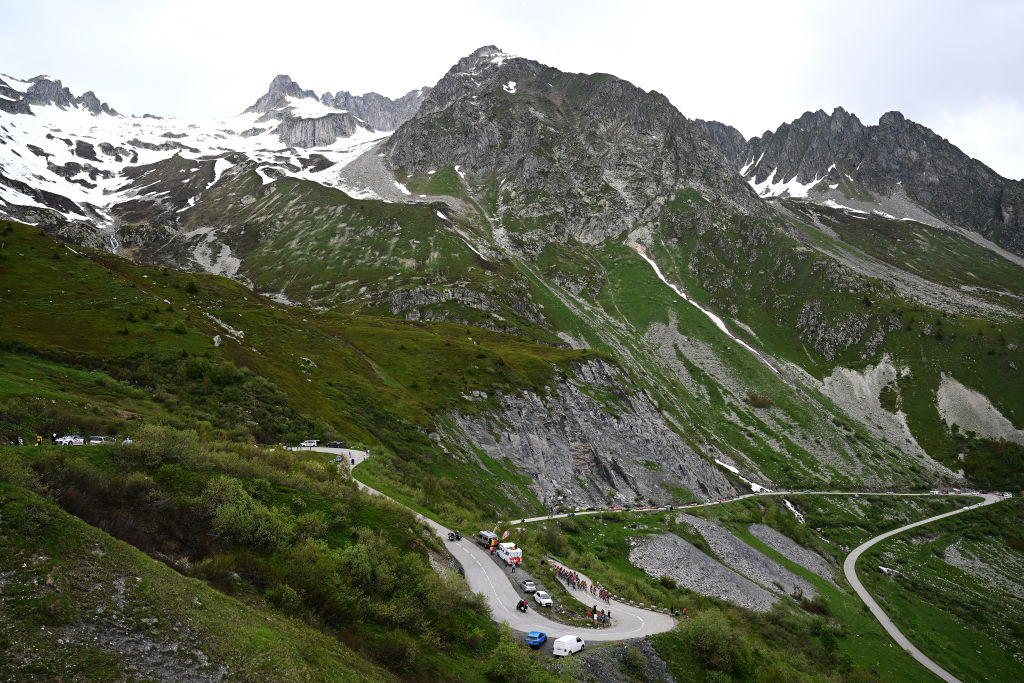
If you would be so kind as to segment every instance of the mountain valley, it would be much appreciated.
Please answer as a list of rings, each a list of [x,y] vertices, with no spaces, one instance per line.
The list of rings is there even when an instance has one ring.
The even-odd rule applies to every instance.
[[[892,111],[870,126],[844,110],[811,112],[749,141],[728,124],[687,118],[664,96],[607,74],[567,73],[488,45],[459,60],[437,83],[397,97],[310,92],[283,74],[240,115],[206,123],[120,113],[91,92],[76,97],[56,79],[0,77],[0,445],[0,505],[20,526],[5,528],[30,559],[33,523],[21,513],[50,496],[42,528],[51,533],[71,514],[138,548],[155,560],[233,597],[203,629],[224,629],[232,614],[294,611],[322,660],[322,636],[346,643],[338,661],[361,661],[367,679],[495,678],[499,649],[510,647],[453,572],[433,573],[450,553],[406,511],[363,496],[328,459],[270,448],[311,438],[340,440],[374,454],[358,467],[358,479],[423,515],[461,529],[585,508],[682,506],[762,490],[870,492],[1024,488],[1024,181],[1003,178],[925,127]],[[535,535],[547,552],[585,560],[646,604],[715,606],[739,638],[754,638],[784,679],[851,680],[907,671],[901,663],[878,664],[849,640],[848,615],[822,613],[807,599],[755,618],[630,567],[627,540],[617,539],[606,564],[579,547],[591,528],[563,519]],[[781,501],[754,500],[724,522],[743,540],[737,525],[767,524],[820,554],[832,541],[795,521]],[[97,446],[80,465],[46,444],[27,460],[14,445],[57,432],[134,435],[143,445]],[[362,577],[334,585],[373,602],[378,578],[389,586],[379,609],[332,601],[301,568],[306,561]],[[655,658],[708,671],[727,671],[676,642],[674,632],[656,637]],[[795,633],[813,632],[817,649],[794,665],[773,621],[784,609]],[[403,566],[416,583],[407,590],[367,568],[382,556]],[[1018,502],[1002,537],[985,515],[984,543],[1020,543]],[[228,503],[264,521],[243,533],[225,521]],[[667,517],[657,522],[715,560],[687,526]],[[751,650],[732,657],[737,679],[756,680]],[[583,676],[537,664],[520,680]],[[256,676],[235,650],[221,650],[236,677]],[[273,629],[289,635],[278,662],[290,661],[297,633],[274,618]],[[423,597],[431,590],[455,591],[451,607]],[[847,591],[832,582],[827,593],[846,610]],[[449,646],[461,621],[468,620],[466,645]],[[49,556],[78,557],[48,537]],[[424,615],[407,614],[407,600],[426,604]],[[359,624],[344,620],[345,609],[359,609]],[[616,540],[623,524],[604,519]],[[154,510],[174,509],[163,526]],[[95,491],[122,491],[106,502]]]

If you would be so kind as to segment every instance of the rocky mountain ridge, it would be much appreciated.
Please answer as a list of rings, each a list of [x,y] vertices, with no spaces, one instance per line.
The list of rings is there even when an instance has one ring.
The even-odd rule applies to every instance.
[[[339,91],[333,94],[328,92],[319,97],[311,90],[304,90],[287,75],[278,75],[271,82],[267,92],[242,113],[261,113],[260,122],[283,118],[286,124],[292,119],[315,120],[326,118],[351,121],[348,127],[360,125],[379,131],[392,131],[414,114],[430,88],[416,89],[395,100],[373,92],[356,97],[347,91]],[[307,147],[329,144],[282,133],[282,140],[288,144]]]
[[[749,214],[764,214],[765,208],[738,179],[719,147],[657,92],[647,92],[611,75],[570,74],[487,46],[460,60],[428,94],[416,115],[397,130],[384,146],[388,163],[408,174],[426,174],[440,166],[459,166],[462,171],[496,183],[498,219],[508,198],[523,224],[538,223],[537,230],[525,230],[515,238],[522,248],[535,251],[552,237],[594,242],[655,220],[662,207],[681,186],[695,187]],[[547,226],[557,226],[553,236]]]
[[[0,73],[0,111],[12,114],[32,114],[30,105],[50,105],[65,109],[70,107],[81,108],[94,114],[107,114],[117,116],[118,112],[110,107],[107,103],[101,102],[93,91],[88,91],[77,97],[59,81],[42,75],[23,81]]]
[[[1024,181],[1003,178],[980,161],[970,158],[952,143],[894,110],[883,115],[877,125],[864,125],[857,117],[840,107],[828,114],[821,110],[807,113],[741,145],[723,124],[707,124],[718,133],[717,140],[752,187],[763,197],[792,196],[835,205],[851,204],[850,200],[871,202],[885,199],[909,200],[944,223],[965,227],[1018,255],[1024,255]]]

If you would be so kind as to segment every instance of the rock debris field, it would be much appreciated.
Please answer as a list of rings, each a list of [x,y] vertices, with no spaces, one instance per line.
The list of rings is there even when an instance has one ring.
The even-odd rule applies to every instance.
[[[797,591],[808,597],[813,597],[815,592],[812,586],[802,578],[798,577],[778,563],[748,545],[719,524],[687,515],[680,515],[680,520],[688,524],[700,533],[708,543],[712,551],[724,564],[753,581],[770,590],[792,594]]]
[[[765,612],[769,611],[776,599],[774,595],[705,554],[687,541],[674,534],[649,535],[634,540],[629,557],[631,563],[653,577],[669,576],[680,586],[708,596],[717,597],[745,608]]]
[[[672,533],[645,536],[631,540],[630,562],[653,577],[669,576],[680,586],[708,596],[717,597],[742,607],[767,612],[783,593],[791,595],[798,592],[809,598],[815,596],[815,590],[807,581],[795,575],[775,561],[745,543],[719,524],[682,514],[680,521],[690,525],[707,541],[712,553],[721,560],[710,557],[686,540]],[[773,529],[763,525],[752,525],[750,529],[754,536],[790,560],[834,583],[834,570],[824,558],[802,547]]]
[[[811,550],[800,545],[788,537],[771,527],[761,524],[753,524],[748,528],[751,534],[770,548],[811,572],[835,584],[835,568],[823,557]]]

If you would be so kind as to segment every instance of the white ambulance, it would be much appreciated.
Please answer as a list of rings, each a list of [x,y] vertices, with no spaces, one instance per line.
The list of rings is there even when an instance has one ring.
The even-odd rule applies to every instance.
[[[503,560],[506,566],[511,565],[520,564],[522,560],[522,550],[518,548],[515,543],[507,542],[499,544],[496,552],[499,558]]]

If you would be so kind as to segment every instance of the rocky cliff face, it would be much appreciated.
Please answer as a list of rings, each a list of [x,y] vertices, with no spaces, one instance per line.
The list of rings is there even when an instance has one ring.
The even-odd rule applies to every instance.
[[[545,505],[587,506],[614,503],[624,505],[652,500],[660,504],[679,502],[681,488],[702,499],[735,494],[735,490],[723,473],[691,449],[671,427],[644,392],[627,393],[625,378],[617,368],[598,360],[576,367],[574,375],[559,382],[554,390],[543,396],[531,393],[500,397],[500,413],[487,415],[454,415],[457,433],[448,437],[468,452],[467,440],[496,460],[507,458],[522,472],[534,479],[533,491]]]
[[[339,91],[335,94],[325,93],[321,96],[321,102],[336,109],[348,111],[371,126],[376,130],[387,131],[395,130],[417,112],[423,100],[432,88],[421,88],[412,91],[397,99],[392,99],[374,92],[367,93],[361,96],[356,96],[346,91]]]
[[[426,97],[416,115],[397,130],[385,146],[388,162],[408,173],[425,173],[442,166],[457,166],[472,177],[497,184],[499,217],[507,210],[511,227],[519,231],[526,250],[540,248],[546,241],[574,239],[591,243],[656,220],[663,204],[685,185],[713,195],[743,212],[758,213],[764,209],[742,183],[720,148],[658,93],[645,91],[607,74],[568,74],[527,59],[512,57],[492,46],[480,49],[459,61]],[[538,226],[534,235],[524,234],[515,222]]]
[[[726,141],[723,147],[736,164],[741,165],[746,178],[764,197],[787,193],[794,196],[812,189],[805,186],[814,182],[813,192],[836,190],[854,198],[887,197],[903,195],[946,222],[966,227],[1018,254],[1024,254],[1024,182],[1005,179],[930,130],[893,111],[883,115],[876,126],[866,126],[855,116],[838,107],[831,115],[821,111],[806,113],[795,121],[751,140],[745,152]]]
[[[333,144],[338,138],[351,136],[362,127],[359,123],[351,114],[338,112],[329,114],[319,118],[311,119],[290,118],[283,121],[276,130],[282,142],[288,146],[305,148],[327,146]]]

